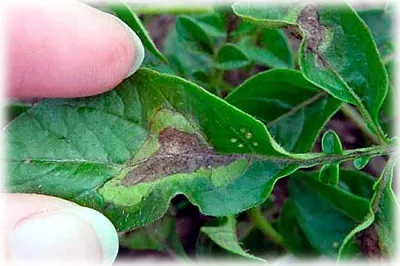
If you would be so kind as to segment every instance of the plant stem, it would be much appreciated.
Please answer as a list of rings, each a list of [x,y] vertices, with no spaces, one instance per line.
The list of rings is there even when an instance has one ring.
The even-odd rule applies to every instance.
[[[263,215],[259,206],[257,206],[246,212],[253,223],[264,235],[274,243],[280,247],[284,247],[283,241],[283,237],[276,231],[268,220]]]
[[[377,144],[386,144],[386,142],[377,137],[368,127],[367,125],[359,113],[352,107],[348,104],[344,103],[341,107],[341,110],[346,117],[353,123],[373,142]]]
[[[374,214],[378,211],[379,204],[386,188],[388,187],[388,182],[389,184],[389,188],[392,181],[393,171],[395,167],[397,161],[397,157],[391,156],[388,160],[384,169],[378,182],[379,182],[377,186],[374,187],[375,191],[376,191],[374,196],[371,202],[371,209]]]
[[[359,157],[366,156],[375,157],[375,156],[396,154],[396,150],[397,146],[393,145],[386,144],[386,145],[375,146],[364,148],[355,149],[349,150],[344,151],[343,154],[331,154],[319,153],[297,154],[292,154],[288,156],[257,155],[238,155],[238,157],[249,158],[257,160],[272,161],[279,163],[289,163],[298,164],[304,167],[309,167],[321,164],[332,163],[346,161],[355,159]]]
[[[216,69],[210,83],[211,85],[214,89],[216,94],[220,97],[222,97],[221,93],[220,84],[223,77],[224,71],[222,70]]]
[[[262,161],[272,161],[278,163],[284,163],[298,165],[305,168],[328,163],[334,163],[351,160],[364,156],[368,156],[372,157],[384,155],[393,155],[397,153],[397,146],[392,144],[387,144],[385,145],[375,146],[344,151],[343,154],[338,155],[336,154],[314,153],[280,155],[266,155],[244,154],[210,154],[206,155],[201,153],[197,153],[179,154],[181,158],[197,156],[208,156],[208,158],[212,159],[212,157],[217,158],[228,156],[231,158],[240,159]],[[149,160],[148,158],[142,160],[123,165],[127,170]],[[170,158],[176,156],[167,154],[168,155],[157,155],[158,158]]]
[[[362,103],[358,96],[354,94],[353,96],[359,101],[358,109],[365,122],[372,130],[379,140],[380,145],[381,144],[388,143],[389,141],[388,139],[382,130],[379,125],[376,125],[375,121],[374,121],[364,105]]]

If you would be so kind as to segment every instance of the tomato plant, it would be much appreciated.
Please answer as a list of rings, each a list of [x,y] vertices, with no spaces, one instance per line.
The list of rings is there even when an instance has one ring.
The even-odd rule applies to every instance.
[[[288,5],[262,6],[239,0],[229,7],[213,7],[196,10],[175,9],[171,10],[137,8],[135,13],[125,4],[112,5],[108,10],[126,22],[140,37],[146,49],[145,63],[132,77],[128,78],[112,91],[97,96],[75,99],[45,99],[31,106],[13,105],[9,117],[10,122],[3,133],[7,139],[7,187],[10,192],[40,193],[64,198],[100,211],[108,217],[121,234],[120,246],[135,250],[152,250],[176,257],[229,256],[258,260],[285,254],[300,256],[323,256],[335,259],[368,257],[376,254],[390,259],[394,252],[394,215],[399,207],[392,189],[392,176],[396,161],[396,138],[390,127],[395,116],[392,105],[394,45],[390,33],[393,13],[390,6],[378,9],[356,10],[349,5],[327,6],[295,2]],[[197,225],[190,229],[195,237],[189,245],[179,231],[182,226],[181,214],[190,209],[189,214],[200,217]],[[145,28],[161,18],[168,18],[170,22],[163,29],[162,44],[155,42]],[[368,169],[377,157],[386,165],[379,175]],[[356,133],[335,130],[331,121],[339,121],[345,127],[350,125]],[[356,144],[350,145],[343,139],[353,135],[357,138]]]

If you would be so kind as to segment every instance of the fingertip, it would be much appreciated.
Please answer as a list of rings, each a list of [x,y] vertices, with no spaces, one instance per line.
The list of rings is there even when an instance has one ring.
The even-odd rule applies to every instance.
[[[136,33],[124,22],[122,20],[115,16],[114,18],[122,25],[129,34],[134,45],[136,49],[135,50],[135,54],[132,66],[128,72],[125,76],[125,78],[127,78],[134,74],[139,68],[143,62],[145,54],[144,46],[143,45],[140,39]]]
[[[76,1],[64,1],[60,3],[49,4],[45,6],[41,5],[17,6],[10,10],[7,21],[8,44],[7,48],[8,64],[8,86],[7,95],[14,97],[62,97],[80,97],[98,94],[114,88],[127,76],[138,68],[143,60],[143,46],[131,29],[111,15]],[[24,20],[19,19],[24,16]]]
[[[110,265],[115,260],[118,250],[118,235],[112,223],[103,215],[95,210],[88,208],[57,198],[47,196],[31,194],[5,194],[6,203],[9,208],[5,213],[9,217],[6,221],[6,235],[7,251],[6,256],[10,262],[17,263],[56,263],[60,262],[72,264],[83,263]]]
[[[76,206],[78,207],[69,208],[64,210],[63,213],[67,213],[77,215],[81,219],[91,225],[95,232],[99,243],[101,247],[102,259],[103,264],[107,265],[111,265],[117,256],[119,244],[118,236],[115,228],[111,222],[102,214],[94,209],[84,207]]]

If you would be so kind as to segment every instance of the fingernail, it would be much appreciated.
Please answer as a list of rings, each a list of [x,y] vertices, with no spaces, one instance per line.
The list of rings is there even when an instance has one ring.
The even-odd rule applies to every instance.
[[[107,218],[100,213],[92,209],[77,206],[77,207],[68,208],[53,212],[43,213],[35,215],[18,223],[8,238],[9,256],[12,261],[21,262],[53,262],[58,261],[93,262],[102,263],[102,265],[111,265],[115,259],[118,251],[118,237],[115,228]]]
[[[133,65],[128,73],[125,78],[129,77],[136,72],[143,62],[145,53],[144,47],[140,39],[136,33],[123,21],[119,18],[110,14],[112,16],[124,27],[131,37],[132,40],[135,48],[135,60],[133,64]]]
[[[90,208],[82,207],[74,207],[67,210],[67,212],[72,213],[78,216],[83,220],[92,225],[92,226],[95,231],[101,245],[103,262],[107,265],[111,265],[115,259],[117,255],[119,246],[119,241],[117,233],[115,228],[113,225],[104,215],[97,211]]]

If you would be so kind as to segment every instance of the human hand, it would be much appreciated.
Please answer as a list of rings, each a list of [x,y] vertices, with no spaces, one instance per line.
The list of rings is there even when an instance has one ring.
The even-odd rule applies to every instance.
[[[7,60],[6,92],[8,96],[20,98],[71,97],[80,97],[98,94],[113,88],[138,68],[143,61],[144,49],[136,34],[115,17],[73,0],[65,1],[36,1],[30,5],[9,4],[6,10],[6,38],[8,42],[6,53]],[[74,203],[48,196],[32,194],[6,194],[1,194],[5,209],[4,218],[5,233],[3,255],[7,261],[36,263],[51,262],[75,264],[78,262],[111,264],[115,259],[118,249],[118,238],[115,229],[109,220],[97,211],[79,206]]]

